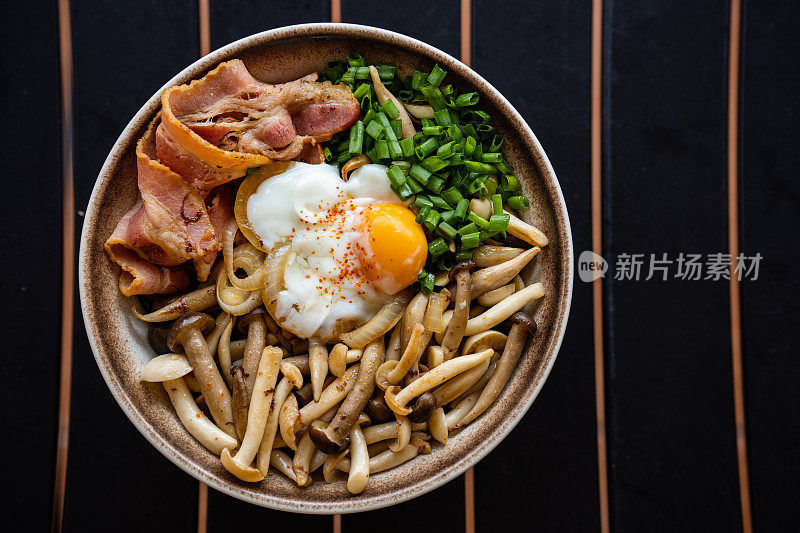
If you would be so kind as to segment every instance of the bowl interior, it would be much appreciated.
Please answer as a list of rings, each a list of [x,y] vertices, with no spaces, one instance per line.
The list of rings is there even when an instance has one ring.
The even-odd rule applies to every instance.
[[[540,389],[554,361],[566,326],[572,285],[572,253],[569,223],[560,189],[546,155],[523,120],[499,93],[463,64],[433,47],[388,31],[353,25],[312,24],[279,29],[248,37],[206,56],[169,81],[164,87],[198,78],[222,61],[240,57],[255,77],[268,82],[284,82],[324,68],[327,62],[359,50],[369,62],[396,64],[402,71],[428,70],[437,62],[449,71],[448,81],[462,89],[480,92],[480,106],[492,115],[497,130],[505,139],[505,153],[532,204],[522,217],[534,223],[549,236],[551,242],[523,273],[526,282],[539,281],[545,285],[547,295],[532,309],[540,329],[527,346],[509,382],[496,401],[479,419],[451,437],[445,447],[435,443],[433,453],[419,457],[395,469],[372,476],[366,490],[361,495],[349,495],[343,482],[331,484],[320,483],[301,489],[280,474],[271,473],[261,484],[246,484],[228,473],[213,454],[196,442],[181,426],[161,385],[140,383],[139,370],[155,354],[147,342],[145,326],[131,314],[132,301],[118,293],[117,274],[102,247],[118,221],[137,199],[134,145],[159,108],[158,93],[143,106],[113,147],[94,187],[82,234],[79,264],[80,293],[87,331],[99,368],[117,401],[144,436],[180,468],[225,493],[260,505],[288,511],[326,513],[359,511],[398,503],[439,486],[467,469],[497,445],[521,418]]]

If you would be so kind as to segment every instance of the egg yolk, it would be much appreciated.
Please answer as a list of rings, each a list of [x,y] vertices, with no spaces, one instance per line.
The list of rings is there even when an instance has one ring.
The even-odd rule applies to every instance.
[[[406,206],[384,203],[370,205],[362,215],[361,230],[364,241],[356,250],[365,277],[380,289],[388,294],[393,294],[412,284],[425,264],[427,256],[427,241],[422,227],[416,222],[414,214]]]

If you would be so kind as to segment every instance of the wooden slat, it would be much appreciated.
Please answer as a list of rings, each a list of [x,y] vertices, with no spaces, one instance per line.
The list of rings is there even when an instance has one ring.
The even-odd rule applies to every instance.
[[[741,281],[743,346],[754,525],[755,531],[800,531],[800,516],[796,511],[800,482],[800,424],[797,417],[800,412],[800,361],[798,357],[800,310],[796,269],[800,261],[800,249],[791,233],[800,223],[800,183],[796,177],[800,164],[800,128],[798,124],[800,84],[797,67],[800,62],[800,42],[797,38],[800,7],[797,3],[745,2],[743,15],[740,150],[740,202],[741,252],[748,257],[760,253],[763,257],[758,281],[746,280]]]
[[[316,21],[327,21],[330,15],[330,1],[318,0],[307,3],[274,3],[265,8],[264,4],[240,0],[225,2],[212,2],[210,19],[211,27],[211,46],[212,50],[251,34],[287,25]],[[294,531],[328,531],[332,529],[332,519],[328,516],[301,515],[271,510],[248,504],[214,490],[210,488],[208,496],[208,531],[224,531],[229,529],[233,523],[242,525],[275,528],[290,528]]]
[[[734,426],[728,287],[726,280],[691,281],[675,279],[676,265],[672,264],[668,281],[661,281],[660,274],[645,282],[649,267],[645,261],[641,281],[607,280],[605,301],[608,427],[612,528],[616,531],[673,531],[693,527],[736,532],[741,527]],[[705,254],[725,253],[728,247],[726,162],[729,3],[719,0],[681,8],[670,2],[613,2],[606,9],[604,170],[605,254],[615,275],[615,259],[624,253],[665,254],[674,261],[680,252]]]
[[[362,0],[344,0],[342,4],[342,22],[371,25],[405,34],[424,41],[454,56],[459,58],[460,44],[459,0],[428,2],[417,0],[404,1],[401,9],[390,9],[384,4]],[[379,510],[342,516],[342,528],[345,533],[357,531],[371,531],[379,524],[381,531],[385,533],[416,530],[461,531],[465,528],[464,501],[464,477],[460,477],[432,492],[409,501]]]
[[[599,524],[593,382],[591,285],[580,282],[576,277],[567,333],[552,372],[529,413],[502,443],[476,467],[477,531],[517,530],[520,514],[507,510],[524,509],[524,515],[533,518],[536,530],[595,531]],[[569,1],[558,5],[529,3],[510,13],[487,0],[479,0],[473,4],[473,68],[502,92],[526,119],[548,154],[564,193],[572,227],[576,258],[580,251],[591,249],[590,208],[590,165],[589,156],[591,16],[590,3]]]
[[[16,446],[6,471],[12,473],[14,485],[5,502],[9,524],[4,524],[8,530],[30,530],[45,531],[50,527],[56,442],[61,268],[61,193],[59,85],[59,51],[56,3],[4,4],[4,30],[0,36],[2,47],[4,118],[14,124],[36,124],[22,135],[17,127],[4,128],[0,136],[6,156],[7,176],[4,182],[6,200],[3,204],[1,245],[6,259],[0,291],[4,303],[0,318],[7,329],[2,370],[7,382],[0,394],[6,405],[17,407],[7,410],[3,424],[5,433],[23,436],[23,442]]]
[[[164,3],[118,2],[75,2],[72,7],[75,84],[75,164],[76,208],[84,211],[94,181],[108,152],[123,128],[138,109],[163,83],[198,56],[197,10],[195,0]],[[64,530],[82,531],[113,528],[149,531],[194,531],[197,483],[167,460],[147,442],[121,412],[105,385],[93,359],[80,319],[80,311],[76,308],[76,332],[70,446]]]

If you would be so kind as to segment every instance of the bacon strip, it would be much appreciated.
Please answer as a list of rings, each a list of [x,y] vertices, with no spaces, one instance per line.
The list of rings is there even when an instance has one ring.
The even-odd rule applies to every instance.
[[[245,174],[248,168],[262,166],[274,160],[291,160],[304,152],[306,145],[330,139],[334,133],[346,129],[358,119],[360,108],[348,86],[317,82],[314,74],[288,83],[275,85],[261,82],[252,77],[241,60],[233,60],[221,64],[202,79],[166,90],[162,96],[163,122],[155,138],[159,160],[201,191],[206,191]]]
[[[140,253],[144,253],[148,244],[137,228],[137,218],[141,219],[143,207],[140,201],[119,222],[113,234],[105,243],[105,249],[111,259],[121,267],[122,272],[119,278],[119,289],[126,296],[144,294],[169,293],[185,290],[188,285],[189,279],[185,266],[158,266],[144,258]],[[139,250],[131,248],[131,241],[141,246]]]

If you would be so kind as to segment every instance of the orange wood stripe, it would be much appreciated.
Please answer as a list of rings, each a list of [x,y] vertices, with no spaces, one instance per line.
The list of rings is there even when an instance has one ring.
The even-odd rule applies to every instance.
[[[601,187],[602,143],[601,135],[602,119],[602,52],[603,26],[603,0],[594,0],[592,12],[592,53],[591,156],[591,198],[592,244],[594,253],[602,256],[602,191]],[[610,529],[607,459],[605,404],[604,362],[603,307],[602,277],[593,281],[593,326],[596,411],[600,522],[602,533],[608,533]]]
[[[202,56],[206,55],[211,51],[210,46],[210,11],[209,0],[199,0],[198,4],[199,12],[199,33],[200,55]]]
[[[471,0],[460,0],[460,51],[461,61],[468,66],[471,66],[472,27],[471,14]],[[476,529],[475,518],[475,482],[474,469],[470,468],[465,472],[464,477],[465,515],[465,529],[466,533],[475,533]]]
[[[739,100],[741,31],[741,0],[731,0],[730,10],[728,94],[728,209],[729,251],[731,255],[731,272],[729,285],[730,299],[731,344],[738,471],[743,533],[752,533],[752,521],[747,449],[743,373],[740,295],[739,281],[735,271],[736,258],[739,253],[738,177]]]
[[[210,52],[210,7],[209,0],[198,0],[199,43],[200,51],[200,56],[204,56]],[[197,529],[197,533],[206,533],[208,520],[208,488],[203,482],[198,482]]]
[[[72,99],[73,77],[71,20],[69,0],[59,0],[58,7],[61,90],[61,115],[62,129],[61,133],[62,169],[62,289],[60,371],[58,424],[56,462],[53,499],[52,531],[62,531],[66,484],[70,420],[73,340],[75,232],[74,213],[73,138],[73,116]]]
[[[336,514],[334,515],[333,516],[333,533],[341,533],[342,531],[342,518],[341,514]]]

